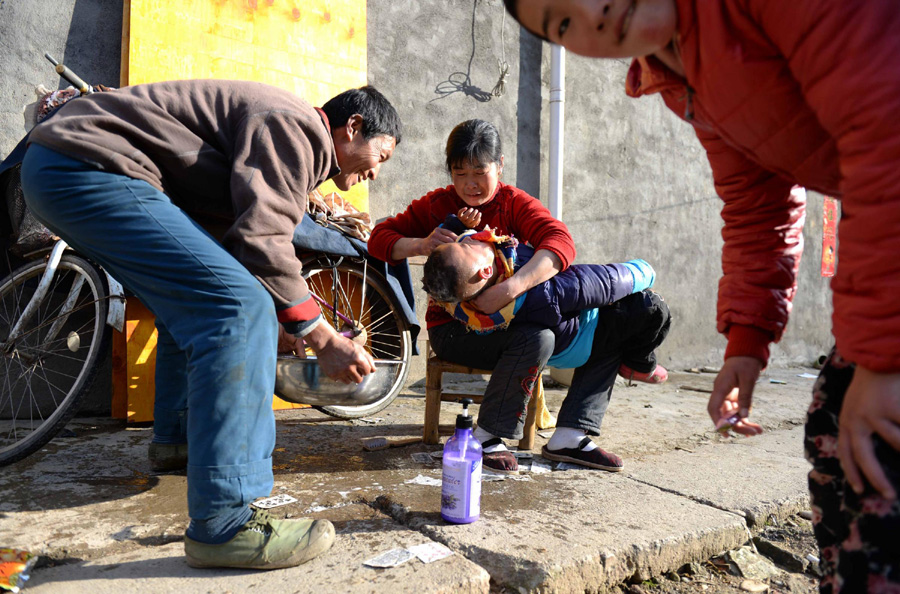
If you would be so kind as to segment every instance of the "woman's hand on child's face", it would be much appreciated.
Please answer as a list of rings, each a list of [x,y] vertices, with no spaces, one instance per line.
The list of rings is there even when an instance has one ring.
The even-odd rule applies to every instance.
[[[481,212],[474,208],[468,207],[464,207],[458,211],[457,215],[461,222],[468,228],[473,229],[477,227],[481,221]]]
[[[434,249],[439,246],[446,243],[454,243],[457,239],[457,235],[448,229],[441,227],[437,227],[427,237],[420,239],[420,245],[419,254],[425,256],[429,256]]]
[[[893,449],[900,451],[900,373],[877,373],[858,366],[844,398],[839,419],[838,456],[848,482],[857,493],[862,493],[864,489],[862,474],[885,499],[895,499],[897,495],[886,476],[876,455],[872,435],[877,434]]]

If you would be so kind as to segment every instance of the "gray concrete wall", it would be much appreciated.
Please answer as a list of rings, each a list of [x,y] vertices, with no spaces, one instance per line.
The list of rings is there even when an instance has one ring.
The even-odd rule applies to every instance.
[[[657,289],[665,295],[675,317],[672,333],[660,353],[663,362],[677,367],[720,363],[725,342],[715,331],[714,313],[717,282],[720,272],[720,202],[715,196],[706,159],[689,126],[667,111],[657,96],[632,101],[623,94],[627,61],[587,60],[570,54],[567,58],[564,198],[563,217],[575,236],[579,262],[610,262],[641,256],[651,262],[659,273]],[[433,4],[416,0],[369,0],[368,9],[369,80],[393,101],[406,125],[404,140],[376,183],[370,185],[372,214],[378,219],[402,211],[411,200],[450,182],[443,166],[443,147],[449,130],[462,120],[478,117],[498,124],[505,148],[504,179],[547,202],[548,103],[549,48],[520,29],[503,11],[501,0],[450,0]],[[121,29],[121,0],[59,0],[50,4],[23,0],[0,0],[0,154],[8,153],[24,132],[23,107],[34,100],[33,88],[41,83],[53,89],[61,84],[42,56],[45,51],[55,54],[90,82],[118,85]],[[806,232],[807,244],[793,316],[783,342],[772,351],[774,363],[809,362],[830,346],[830,291],[818,272],[821,253],[821,198],[811,194]],[[503,97],[489,95],[499,78],[498,60],[504,56],[510,67]]]
[[[49,89],[67,87],[43,56],[45,52],[54,56],[91,84],[119,85],[122,20],[122,0],[55,0],[51,2],[35,2],[31,0],[0,0],[0,87],[3,91],[0,95],[0,155],[5,156],[30,127],[31,115],[24,109],[37,99],[34,90],[40,83]]]

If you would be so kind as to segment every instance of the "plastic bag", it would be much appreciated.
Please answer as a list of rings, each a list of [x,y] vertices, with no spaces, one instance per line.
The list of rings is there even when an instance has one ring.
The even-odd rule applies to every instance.
[[[29,578],[29,574],[31,569],[37,561],[38,557],[32,553],[22,550],[10,548],[0,548],[0,590],[10,591],[14,593],[19,592]]]

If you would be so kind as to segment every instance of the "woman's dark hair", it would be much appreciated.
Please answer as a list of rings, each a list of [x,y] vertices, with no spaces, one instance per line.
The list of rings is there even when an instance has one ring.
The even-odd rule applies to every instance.
[[[393,137],[397,145],[401,142],[402,126],[398,113],[388,100],[378,90],[371,86],[364,86],[357,89],[350,89],[334,97],[322,106],[332,128],[344,126],[352,115],[358,114],[362,116],[362,128],[363,138],[368,140],[374,137],[384,135]]]
[[[446,147],[446,164],[448,171],[452,171],[453,167],[470,163],[474,164],[487,165],[491,163],[500,163],[502,152],[500,136],[495,126],[483,120],[473,119],[458,124],[449,135]]]
[[[427,294],[437,301],[454,302],[459,300],[460,290],[463,281],[460,269],[452,260],[448,250],[438,247],[429,255],[423,268],[422,288]]]

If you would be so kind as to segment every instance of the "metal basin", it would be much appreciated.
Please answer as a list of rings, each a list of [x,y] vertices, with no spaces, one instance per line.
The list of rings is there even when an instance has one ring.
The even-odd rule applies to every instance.
[[[375,360],[375,372],[364,377],[360,384],[346,384],[329,378],[320,370],[315,357],[302,358],[288,355],[281,355],[277,357],[275,391],[278,396],[289,402],[325,406],[354,406],[367,405],[379,400],[388,394],[401,370],[402,361],[386,360]]]

